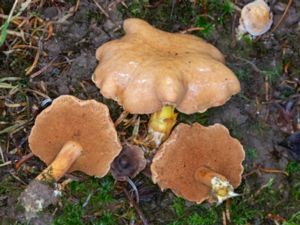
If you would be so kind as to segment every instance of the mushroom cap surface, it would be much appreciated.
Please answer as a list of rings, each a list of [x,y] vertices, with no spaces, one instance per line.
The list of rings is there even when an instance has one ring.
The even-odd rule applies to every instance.
[[[80,100],[72,96],[61,96],[54,100],[52,104],[38,115],[29,137],[29,145],[33,153],[48,165],[53,161],[66,142],[70,141],[74,141],[78,143],[82,146],[83,150],[80,157],[76,160],[68,172],[77,171],[81,171],[89,175],[101,177],[107,174],[110,168],[111,163],[121,150],[121,145],[118,138],[117,133],[111,120],[107,106],[94,100]]]
[[[200,38],[190,35],[177,33],[175,34],[162,31],[153,27],[145,21],[138,19],[126,19],[124,22],[124,28],[126,35],[119,39],[108,42],[97,49],[96,56],[100,62],[93,75],[93,81],[100,90],[103,96],[115,100],[127,111],[134,114],[145,114],[157,112],[165,105],[173,105],[180,111],[187,114],[206,111],[208,108],[224,104],[233,95],[240,91],[240,83],[231,70],[224,65],[224,58],[220,51]]]
[[[241,12],[240,22],[240,26],[239,28],[241,33],[244,33],[245,31],[254,36],[258,36],[263,34],[267,32],[270,28],[273,22],[273,17],[269,7],[265,1],[263,0],[256,0],[244,6]]]
[[[130,144],[131,143],[125,143],[121,152],[114,160],[111,165],[111,173],[113,177],[117,180],[121,181],[125,181],[127,176],[128,177],[133,178],[139,174],[143,169],[145,169],[147,162],[144,156],[144,152],[139,146]]]
[[[243,148],[237,139],[231,137],[227,128],[220,124],[216,124],[212,126],[205,127],[197,123],[190,125],[180,123],[173,131],[171,135],[162,145],[154,157],[151,165],[152,179],[154,183],[158,183],[161,189],[171,189],[176,195],[184,198],[190,201],[200,203],[209,198],[211,189],[200,182],[196,181],[195,174],[198,168],[202,167],[206,167],[226,177],[235,189],[240,183],[243,170],[242,162],[244,158],[244,153]]]

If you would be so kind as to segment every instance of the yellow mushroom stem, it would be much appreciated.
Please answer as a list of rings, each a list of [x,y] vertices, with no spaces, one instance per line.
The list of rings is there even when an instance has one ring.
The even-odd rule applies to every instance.
[[[36,180],[44,181],[46,182],[57,181],[69,170],[72,165],[80,156],[82,152],[82,148],[81,145],[76,142],[72,141],[68,141],[68,142],[64,144],[64,145],[60,151],[57,155],[53,162],[36,177]]]
[[[233,187],[227,179],[222,175],[206,167],[201,167],[196,171],[195,175],[195,179],[205,185],[211,188],[211,194],[213,199],[217,200],[217,204],[221,204],[224,200],[240,195],[236,193],[235,193]]]
[[[176,122],[177,115],[178,114],[174,112],[175,108],[172,106],[163,106],[161,110],[152,114],[148,125],[148,139],[152,147],[157,148],[163,141],[167,139],[170,134],[170,133]]]

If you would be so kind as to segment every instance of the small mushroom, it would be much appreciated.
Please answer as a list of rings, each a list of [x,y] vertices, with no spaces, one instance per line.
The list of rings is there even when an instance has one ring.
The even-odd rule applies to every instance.
[[[256,0],[244,6],[241,12],[241,15],[239,23],[240,23],[237,32],[238,39],[240,39],[240,37],[246,33],[248,33],[253,36],[258,36],[263,34],[267,32],[270,28],[273,22],[273,17],[272,12],[271,12],[269,7],[264,0]]]
[[[65,95],[54,100],[52,104],[38,115],[29,137],[29,145],[33,153],[49,166],[39,174],[34,181],[40,181],[44,183],[50,183],[54,181],[58,181],[66,172],[80,171],[93,176],[102,177],[108,173],[111,163],[121,150],[121,145],[112,121],[110,117],[108,108],[104,104],[91,100],[82,101],[72,96]],[[21,197],[24,207],[29,215],[34,216],[35,212],[41,211],[45,207],[43,197],[36,193],[36,188],[31,186],[24,193]],[[26,205],[26,202],[31,202],[30,206]]]
[[[143,20],[130,18],[124,21],[124,28],[126,35],[120,39],[111,41],[101,46],[97,49],[96,56],[100,63],[94,73],[92,78],[97,87],[99,87],[103,96],[115,100],[127,111],[133,114],[147,114],[154,113],[149,124],[149,132],[157,146],[167,137],[176,122],[176,115],[174,108],[184,113],[189,114],[206,111],[208,108],[222,105],[233,95],[240,91],[240,84],[238,80],[231,70],[224,65],[224,58],[220,51],[200,38],[191,35],[178,33],[174,34],[162,31],[153,27]]]
[[[144,151],[139,147],[138,146],[127,143],[125,144],[124,144],[121,152],[114,160],[111,166],[111,173],[113,177],[117,180],[122,181],[126,181],[128,177],[133,178],[141,172],[146,166],[147,162],[144,156]]]
[[[162,190],[166,189],[170,189],[177,195],[193,202],[200,203],[207,199],[218,202],[218,204],[227,199],[239,195],[234,192],[234,188],[238,187],[241,181],[241,175],[243,171],[242,162],[244,158],[244,151],[239,141],[231,137],[227,128],[220,124],[216,124],[212,126],[205,127],[197,123],[192,124],[194,125],[180,124],[175,128],[170,136],[160,147],[154,157],[151,165],[152,179],[154,183],[158,183]]]

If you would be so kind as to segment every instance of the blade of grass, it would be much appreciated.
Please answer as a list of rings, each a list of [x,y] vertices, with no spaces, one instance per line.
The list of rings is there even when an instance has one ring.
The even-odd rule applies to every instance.
[[[27,123],[29,122],[27,121],[23,122],[21,122],[8,127],[0,131],[0,135],[3,134],[8,133],[8,134],[13,132],[19,128],[23,126]]]
[[[0,79],[0,83],[6,81],[17,81],[23,79],[19,77],[5,77]]]
[[[1,84],[0,82],[0,89],[12,89],[16,87],[12,85],[10,85],[12,84],[2,82]]]
[[[18,1],[19,0],[15,0],[15,1],[11,10],[7,19],[4,24],[1,28],[0,44],[0,48],[3,45],[6,39],[8,26],[9,26],[9,22],[10,22],[14,11],[17,5]]]

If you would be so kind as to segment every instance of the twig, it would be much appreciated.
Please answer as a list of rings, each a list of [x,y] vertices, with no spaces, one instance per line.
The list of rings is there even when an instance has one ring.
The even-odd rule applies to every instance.
[[[34,78],[38,76],[42,73],[44,72],[53,64],[57,57],[55,57],[55,58],[51,60],[49,64],[48,64],[44,67],[38,71],[30,75],[30,78]]]
[[[126,177],[126,181],[127,181],[134,191],[136,196],[136,202],[139,203],[139,195],[138,190],[136,186],[132,180],[128,177]]]
[[[254,71],[262,74],[266,74],[266,72],[262,70],[261,70],[252,62],[246,59],[239,57],[235,55],[231,55],[234,56],[232,57],[241,61],[243,61],[251,66]]]
[[[263,172],[268,173],[281,173],[287,176],[289,176],[289,174],[285,171],[276,169],[272,169],[259,167],[258,169]]]
[[[79,8],[80,2],[80,0],[77,0],[74,11],[76,12]]]
[[[278,22],[275,26],[271,31],[272,32],[274,32],[280,25],[283,21],[286,16],[287,13],[293,1],[294,0],[289,0],[286,8],[283,14]]]
[[[149,224],[143,213],[138,205],[132,198],[130,194],[124,186],[123,191],[125,194],[130,203],[135,209],[141,220],[143,224],[144,225],[149,225]]]
[[[29,75],[33,70],[36,66],[40,57],[40,47],[36,52],[33,63],[31,63],[33,64],[24,71],[26,71],[26,75]]]
[[[85,201],[82,206],[84,208],[87,206],[90,201],[91,197],[92,197],[93,193],[90,193],[87,197]]]
[[[232,41],[230,45],[231,49],[232,48],[236,47],[237,38],[236,37],[236,30],[235,25],[236,27],[236,21],[238,16],[236,10],[233,15],[233,17],[231,27],[231,35]],[[237,0],[235,0],[234,3],[235,6],[237,1]]]
[[[129,114],[127,111],[123,111],[118,118],[114,123],[115,128],[116,127],[124,121]]]
[[[1,28],[5,27],[6,22],[7,24],[8,25],[12,19],[12,17],[18,2],[18,0],[15,0],[15,1],[11,9],[6,21],[4,25],[2,25],[0,29],[3,29]]]
[[[5,162],[1,164],[0,163],[0,167],[4,167],[5,166],[13,164],[12,163],[12,161],[9,161]]]
[[[27,183],[22,180],[11,172],[9,172],[11,176],[21,183],[25,185],[27,185]]]
[[[223,209],[222,214],[223,225],[227,225],[227,223],[226,214],[224,210]]]
[[[95,0],[93,0],[95,4],[104,15],[108,18],[110,18],[110,16],[108,14],[100,4]]]
[[[189,33],[195,31],[200,31],[205,29],[202,27],[192,27],[185,30],[179,32],[183,34]]]
[[[24,156],[16,163],[15,168],[18,169],[20,168],[22,164],[23,164],[34,156],[33,153],[30,153]]]
[[[3,151],[0,145],[0,154],[2,162],[6,162],[3,152]]]
[[[226,217],[229,222],[231,222],[230,207],[231,209],[231,201],[229,198],[226,202],[225,208],[226,207],[225,211],[226,213]]]

